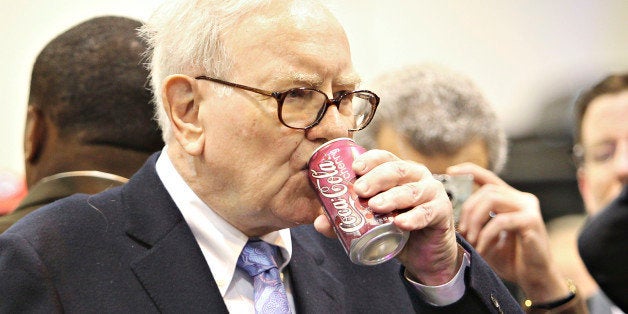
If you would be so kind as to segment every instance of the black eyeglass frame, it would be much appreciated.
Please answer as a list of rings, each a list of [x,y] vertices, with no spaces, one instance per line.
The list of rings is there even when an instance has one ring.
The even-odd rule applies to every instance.
[[[307,130],[319,124],[330,105],[335,105],[339,110],[340,102],[345,96],[357,93],[367,93],[374,97],[375,102],[369,102],[371,105],[371,111],[369,115],[359,128],[347,130],[354,132],[364,129],[371,122],[373,118],[380,100],[379,96],[368,90],[357,90],[343,93],[335,98],[331,99],[323,92],[317,89],[304,87],[293,88],[282,92],[273,92],[235,83],[202,75],[196,77],[194,79],[211,81],[217,83],[238,88],[256,93],[274,98],[278,105],[277,113],[279,121],[286,127],[294,129]],[[288,125],[283,119],[282,114],[282,109],[284,100],[288,94],[295,90],[307,90],[316,91],[322,94],[326,97],[326,100],[314,121],[310,124],[304,127],[296,127]]]

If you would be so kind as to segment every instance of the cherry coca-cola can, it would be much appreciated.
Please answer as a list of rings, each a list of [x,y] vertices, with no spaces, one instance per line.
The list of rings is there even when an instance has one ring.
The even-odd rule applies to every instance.
[[[409,232],[398,229],[393,223],[395,213],[387,214],[376,214],[370,210],[365,199],[360,199],[353,190],[353,185],[356,179],[356,175],[352,168],[354,158],[365,152],[364,148],[358,145],[351,138],[338,138],[325,143],[315,150],[308,163],[310,181],[316,190],[325,210],[327,216],[332,224],[339,239],[350,259],[354,264],[369,265],[374,265],[382,263],[394,257],[401,251],[408,239]]]

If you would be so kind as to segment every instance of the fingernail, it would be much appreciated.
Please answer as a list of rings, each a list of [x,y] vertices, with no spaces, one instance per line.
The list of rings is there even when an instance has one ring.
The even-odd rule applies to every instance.
[[[354,191],[357,193],[364,193],[367,191],[368,187],[365,181],[361,180],[357,180],[354,185]]]
[[[354,171],[361,172],[365,170],[366,166],[366,164],[364,162],[356,160],[355,162],[354,160],[353,167]]]
[[[466,238],[469,243],[473,245],[475,245],[475,234],[469,233],[468,235],[467,233],[467,238]]]
[[[398,215],[394,217],[394,220],[395,224],[400,225],[404,225],[407,221],[407,219],[405,215]]]
[[[456,165],[455,166],[451,166],[446,169],[446,173],[451,174],[451,173],[455,173],[459,170],[460,166]]]
[[[384,204],[384,197],[383,197],[379,195],[374,197],[370,200],[372,201],[374,205],[379,206],[380,206]]]

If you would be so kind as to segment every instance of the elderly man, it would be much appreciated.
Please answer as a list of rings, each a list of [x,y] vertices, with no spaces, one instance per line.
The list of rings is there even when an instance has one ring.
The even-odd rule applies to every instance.
[[[460,211],[459,230],[501,277],[517,285],[512,293],[521,299],[525,310],[530,313],[585,313],[586,308],[582,298],[574,296],[568,285],[552,258],[538,200],[534,195],[515,190],[496,175],[506,161],[507,142],[504,129],[500,125],[494,110],[477,85],[469,78],[448,68],[432,64],[421,64],[404,66],[379,75],[374,81],[381,90],[382,102],[378,115],[366,130],[357,134],[355,138],[368,147],[386,149],[400,156],[425,164],[433,173],[445,173],[463,178],[471,176],[477,188],[474,192],[464,190],[455,179],[449,182],[451,192],[462,197],[470,196],[461,204],[462,198],[452,196]],[[507,234],[508,241],[499,242],[500,234]],[[488,220],[497,215],[496,219]]]
[[[367,91],[355,92],[359,81],[352,65],[347,38],[340,24],[326,8],[314,1],[169,1],[149,19],[143,31],[152,46],[152,77],[159,117],[166,144],[161,154],[154,155],[126,185],[92,196],[76,196],[48,205],[0,237],[0,311],[76,311],[209,313],[296,312],[308,313],[429,312],[516,312],[521,310],[500,281],[469,245],[456,238],[451,205],[443,187],[423,165],[404,161],[385,151],[370,151],[358,157],[351,167],[360,177],[352,188],[377,213],[400,211],[393,222],[399,229],[410,232],[409,240],[395,260],[372,267],[352,265],[338,241],[321,235],[333,236],[331,225],[322,212],[319,199],[308,181],[306,163],[315,149],[331,139],[350,136],[368,124],[378,103],[376,95]]]

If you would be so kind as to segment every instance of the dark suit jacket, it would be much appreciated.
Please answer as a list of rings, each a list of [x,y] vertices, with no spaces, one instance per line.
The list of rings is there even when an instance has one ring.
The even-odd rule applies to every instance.
[[[602,211],[593,217],[585,226],[579,236],[578,243],[580,254],[587,268],[606,295],[619,307],[625,312],[628,312],[628,255],[627,251],[628,235],[628,185],[626,185],[618,198]]]
[[[42,179],[29,189],[27,196],[23,199],[15,210],[10,214],[0,217],[0,233],[2,233],[17,221],[31,212],[47,204],[76,193],[86,193],[97,190],[103,191],[109,188],[121,185],[124,178],[112,174],[96,171],[74,171],[59,173]]]
[[[76,195],[45,206],[20,221],[0,236],[0,313],[33,312],[105,313],[110,312],[133,313],[227,313],[226,308],[209,268],[188,226],[156,174],[154,154],[147,163],[127,184],[93,196]],[[358,266],[351,263],[337,240],[323,237],[309,225],[292,229],[293,253],[289,267],[296,307],[299,313],[407,313],[412,311],[450,313],[498,312],[495,303],[506,313],[515,313],[521,310],[501,282],[468,244],[463,244],[472,254],[472,266],[467,271],[467,292],[461,301],[444,308],[435,308],[424,303],[412,289],[407,289],[400,277],[401,266],[394,260],[377,266]]]

